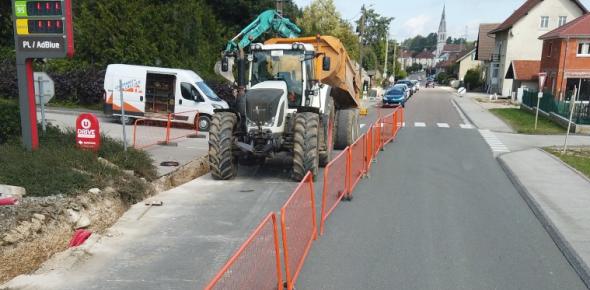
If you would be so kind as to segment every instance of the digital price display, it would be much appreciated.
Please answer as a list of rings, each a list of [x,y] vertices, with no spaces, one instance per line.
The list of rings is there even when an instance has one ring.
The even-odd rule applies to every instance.
[[[62,8],[63,6],[61,1],[27,1],[26,4],[27,12],[27,16],[63,16],[63,12]]]
[[[28,32],[31,34],[63,34],[64,30],[63,29],[63,20],[28,20]]]

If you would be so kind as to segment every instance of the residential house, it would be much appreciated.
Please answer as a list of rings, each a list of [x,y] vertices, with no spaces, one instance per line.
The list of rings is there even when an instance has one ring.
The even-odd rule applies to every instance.
[[[476,43],[476,51],[475,60],[481,61],[483,76],[484,86],[487,92],[491,92],[492,90],[497,89],[499,72],[498,68],[499,64],[495,61],[495,67],[491,66],[493,59],[493,53],[495,46],[495,34],[490,34],[488,33],[500,25],[500,23],[494,23],[492,24],[480,24],[479,28],[478,39]]]
[[[416,62],[417,63],[421,65],[425,69],[434,67],[434,63],[435,57],[434,51],[432,51],[425,49],[425,50],[419,53],[414,57]]]
[[[510,78],[519,77],[523,74],[517,71],[521,65],[526,66],[525,70],[532,69],[535,64],[527,62],[516,63],[518,67],[514,66],[514,61],[525,61],[529,60],[540,61],[543,45],[540,36],[586,13],[586,9],[579,0],[528,0],[501,24],[489,33],[495,35],[495,48],[492,66],[497,66],[501,77],[498,82],[497,92],[505,96],[509,96],[518,89],[518,84],[531,83],[527,80]],[[512,74],[507,74],[512,67]]]
[[[458,79],[464,82],[464,78],[468,70],[475,69],[481,69],[482,65],[481,61],[475,59],[476,57],[476,49],[474,49],[468,52],[467,52],[456,61],[459,65]]]
[[[551,91],[557,99],[562,100],[570,97],[575,87],[580,90],[580,100],[588,101],[590,98],[590,12],[540,37],[543,42],[543,49],[540,67],[541,72],[547,73],[546,86],[545,84],[546,91]]]
[[[412,51],[408,50],[401,50],[398,56],[398,62],[400,63],[401,67],[402,70],[406,70],[406,68],[412,66],[414,63],[414,59]]]
[[[538,75],[540,68],[541,62],[538,60],[513,60],[509,66],[509,68],[506,74],[506,78],[513,80],[513,87],[517,89],[513,92],[517,92],[518,89],[522,90],[538,90]],[[518,100],[521,101],[521,96],[522,95],[518,94]]]

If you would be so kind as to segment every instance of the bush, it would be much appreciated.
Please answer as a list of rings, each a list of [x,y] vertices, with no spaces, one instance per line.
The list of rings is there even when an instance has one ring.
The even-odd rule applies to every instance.
[[[20,119],[19,108],[16,102],[11,100],[0,99],[0,144],[4,143],[9,140],[18,136],[20,132]]]
[[[442,84],[446,84],[448,83],[448,79],[449,77],[447,73],[443,72],[440,72],[436,77],[436,79],[437,83]]]
[[[466,72],[466,74],[464,78],[464,82],[468,90],[472,90],[476,89],[480,87],[482,83],[481,78],[481,74],[479,70],[477,69],[471,69]]]

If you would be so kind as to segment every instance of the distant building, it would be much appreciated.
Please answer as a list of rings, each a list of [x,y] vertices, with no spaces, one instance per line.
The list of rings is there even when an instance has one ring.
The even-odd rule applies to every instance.
[[[540,67],[540,71],[547,73],[547,78],[545,87],[547,91],[551,91],[555,97],[561,100],[570,98],[575,86],[580,90],[580,100],[586,101],[590,100],[590,14],[586,14],[556,29],[541,36],[540,39],[543,40],[543,49]]]
[[[426,49],[425,50],[419,53],[414,56],[415,62],[416,63],[420,64],[425,69],[434,67],[435,63],[435,58],[434,51],[430,51]]]
[[[461,56],[456,62],[460,64],[459,65],[458,79],[462,81],[464,81],[465,76],[468,70],[473,69],[480,68],[481,70],[482,62],[475,59],[476,57],[476,49],[474,49]]]
[[[407,67],[411,67],[414,63],[415,60],[414,59],[412,51],[407,50],[403,50],[399,53],[398,57],[398,61],[401,65],[401,69],[405,71]]]
[[[521,83],[535,84],[530,80],[523,79],[523,74],[527,79],[529,70],[534,69],[537,64],[529,61],[540,61],[543,45],[540,36],[588,12],[579,0],[528,0],[501,24],[489,33],[495,35],[495,47],[492,58],[493,58],[492,66],[498,68],[499,73],[498,84],[495,91],[505,96],[509,96],[518,89]],[[511,75],[509,72],[512,67]]]
[[[500,76],[498,59],[494,60],[493,55],[495,47],[495,34],[487,34],[501,24],[499,23],[495,23],[493,24],[480,24],[479,29],[478,38],[476,44],[476,51],[475,60],[481,61],[483,76],[484,86],[487,92],[497,91]],[[493,62],[495,66],[491,66]]]

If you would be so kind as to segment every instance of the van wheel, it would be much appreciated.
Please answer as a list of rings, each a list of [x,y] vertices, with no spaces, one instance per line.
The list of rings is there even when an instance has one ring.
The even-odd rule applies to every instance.
[[[120,123],[127,125],[133,125],[135,123],[135,119],[131,117],[127,116],[122,117],[120,116],[118,117]]]
[[[201,132],[208,132],[210,128],[211,124],[211,117],[207,115],[200,115],[198,119],[195,120],[195,127],[197,127],[200,133]]]

